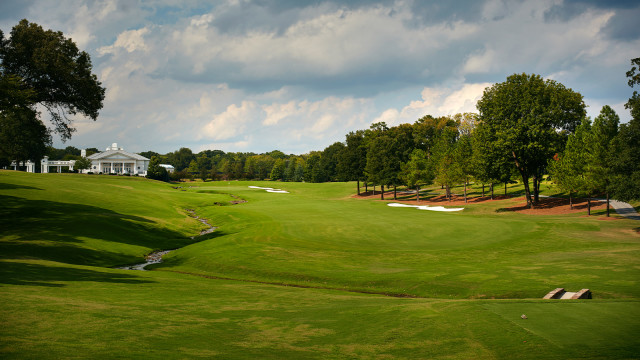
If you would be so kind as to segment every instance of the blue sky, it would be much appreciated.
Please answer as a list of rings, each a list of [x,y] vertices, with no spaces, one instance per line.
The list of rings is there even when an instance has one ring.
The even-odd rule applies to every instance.
[[[624,78],[632,58],[640,57],[640,33],[637,26],[640,10],[639,1],[544,1],[275,1],[127,1],[36,0],[0,3],[0,27],[6,34],[22,18],[63,33],[91,55],[94,71],[107,90],[104,106],[97,121],[75,118],[76,134],[64,144],[56,137],[54,147],[104,148],[114,142],[133,152],[151,150],[164,153],[186,146],[197,152],[206,149],[240,152],[263,152],[276,149],[297,154],[322,149],[336,141],[343,141],[345,134],[382,120],[391,125],[410,123],[427,114],[436,116],[476,111],[475,104],[484,89],[514,73],[534,73],[560,82],[583,95],[591,117],[596,116],[604,104],[614,107],[624,123],[631,117],[623,105],[632,93]]]

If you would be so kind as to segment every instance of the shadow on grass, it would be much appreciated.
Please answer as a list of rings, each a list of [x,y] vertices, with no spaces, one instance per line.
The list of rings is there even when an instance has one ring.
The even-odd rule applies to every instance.
[[[0,190],[14,190],[18,189],[37,190],[43,190],[43,189],[30,186],[22,185],[7,183],[0,183]]]
[[[0,261],[0,284],[25,285],[55,287],[64,287],[58,282],[78,281],[101,282],[137,284],[149,283],[153,282],[146,279],[142,279],[131,273],[117,272],[119,273],[104,272],[93,270],[68,267],[48,266],[40,264],[6,261]]]
[[[0,243],[0,259],[15,258],[41,259],[76,264],[103,266],[113,266],[137,262],[138,258],[125,254],[126,250],[117,244],[137,245],[154,249],[167,249],[181,247],[200,240],[186,237],[180,233],[156,226],[154,222],[142,217],[123,214],[99,207],[80,204],[73,204],[42,200],[30,200],[17,197],[0,195],[0,227],[4,239]],[[100,243],[90,239],[104,240],[115,244]],[[86,241],[94,241],[90,246],[83,246]]]

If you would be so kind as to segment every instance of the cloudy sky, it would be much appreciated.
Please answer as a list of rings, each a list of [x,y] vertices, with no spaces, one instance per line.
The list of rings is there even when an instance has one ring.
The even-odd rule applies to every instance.
[[[427,114],[438,116],[472,111],[484,88],[514,73],[533,73],[558,81],[584,95],[590,116],[596,116],[605,103],[615,108],[624,123],[631,117],[623,105],[632,93],[624,77],[632,58],[640,57],[640,2],[607,0],[463,1],[300,1],[292,0],[148,1],[27,0],[21,1],[0,1],[0,28],[6,33],[23,18],[49,29],[60,30],[91,55],[94,72],[108,91],[98,120],[75,119],[76,133],[65,145],[57,137],[54,146],[96,147],[102,149],[114,142],[133,152],[151,150],[164,153],[186,146],[197,152],[206,149],[219,149],[229,152],[263,152],[276,149],[297,154],[322,149],[336,141],[342,141],[349,131],[368,128],[371,123],[381,121],[391,125],[414,121]]]

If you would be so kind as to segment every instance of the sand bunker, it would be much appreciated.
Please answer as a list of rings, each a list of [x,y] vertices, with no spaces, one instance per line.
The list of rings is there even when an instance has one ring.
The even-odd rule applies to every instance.
[[[284,190],[271,188],[254,186],[249,186],[249,188],[256,189],[260,189],[270,193],[289,193],[289,192]]]
[[[442,206],[415,205],[411,205],[398,203],[389,203],[388,206],[395,207],[409,207],[416,208],[420,210],[427,210],[434,211],[449,212],[460,211],[464,209],[465,208],[446,208]]]

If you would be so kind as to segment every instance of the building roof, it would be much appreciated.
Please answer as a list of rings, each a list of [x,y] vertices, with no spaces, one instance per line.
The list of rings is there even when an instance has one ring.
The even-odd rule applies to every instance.
[[[86,158],[93,160],[97,160],[109,158],[124,158],[122,157],[138,160],[144,160],[149,161],[149,159],[143,156],[133,153],[128,152],[123,150],[108,150],[103,152],[92,154]]]

